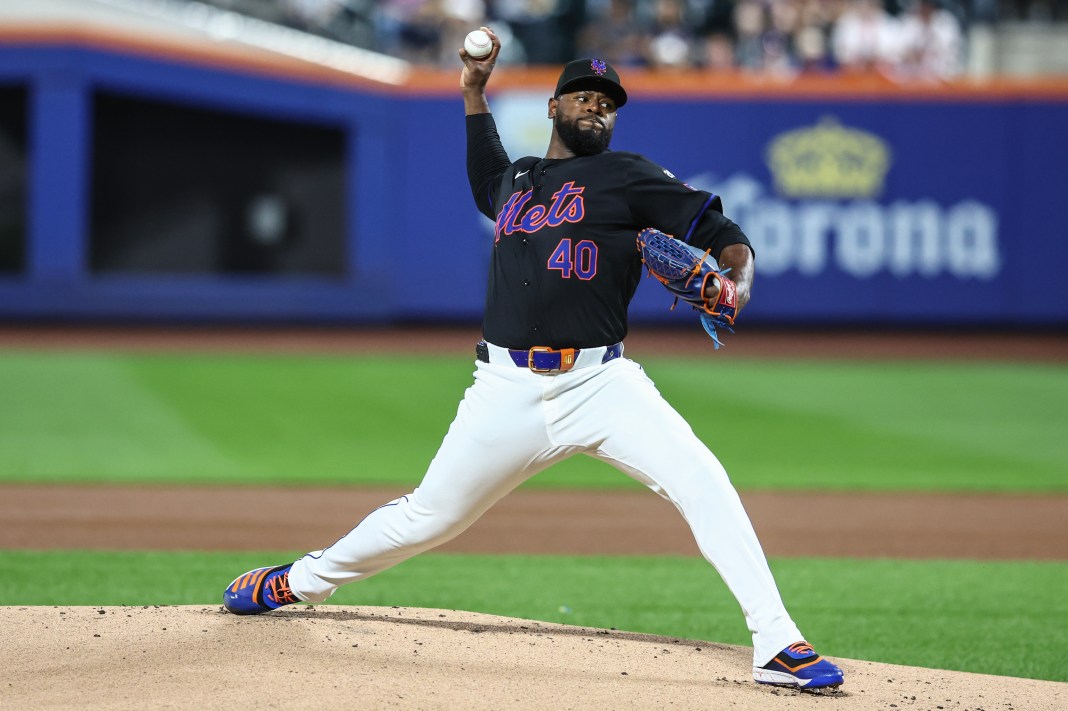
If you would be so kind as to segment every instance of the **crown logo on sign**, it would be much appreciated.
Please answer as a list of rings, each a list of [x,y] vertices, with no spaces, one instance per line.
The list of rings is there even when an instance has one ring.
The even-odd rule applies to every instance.
[[[788,197],[845,197],[852,198],[873,197],[882,191],[884,179],[890,164],[890,151],[885,141],[873,134],[856,129],[845,128],[833,117],[828,116],[821,119],[817,126],[798,129],[780,134],[768,144],[767,161],[779,192]]]
[[[598,59],[592,59],[591,62],[591,68],[593,72],[599,76],[603,76],[607,71],[607,67],[606,63],[602,60]]]

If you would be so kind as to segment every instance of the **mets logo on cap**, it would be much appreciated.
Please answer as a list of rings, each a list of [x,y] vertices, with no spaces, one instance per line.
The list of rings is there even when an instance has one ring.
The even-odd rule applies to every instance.
[[[591,59],[591,68],[596,75],[601,76],[605,75],[607,71],[607,67],[606,63],[602,60],[598,59]]]

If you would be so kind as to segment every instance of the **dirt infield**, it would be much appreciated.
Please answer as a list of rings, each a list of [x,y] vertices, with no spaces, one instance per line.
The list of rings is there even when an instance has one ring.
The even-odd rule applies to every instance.
[[[330,544],[378,506],[408,491],[399,489],[232,487],[0,485],[0,548],[156,549],[161,550],[315,550]],[[1068,496],[742,492],[742,497],[769,556],[817,556],[1068,560]],[[700,555],[683,519],[671,505],[646,491],[602,492],[520,490],[503,499],[470,529],[440,549],[447,552],[624,555]],[[273,525],[278,511],[286,511],[289,519],[305,522],[299,527]]]
[[[1068,684],[950,672],[837,658],[848,680],[838,693],[818,695],[755,685],[750,678],[751,652],[749,648],[618,631],[565,626],[465,612],[405,608],[297,607],[255,618],[234,617],[217,607],[0,607],[0,623],[5,631],[5,676],[0,694],[5,709],[213,709],[246,708],[315,709],[565,710],[734,709],[745,711],[832,709],[836,711],[909,710],[1004,711],[1068,708]]]

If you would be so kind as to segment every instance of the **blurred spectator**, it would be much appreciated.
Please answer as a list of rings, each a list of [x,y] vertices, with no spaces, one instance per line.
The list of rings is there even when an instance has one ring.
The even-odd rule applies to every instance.
[[[655,8],[648,46],[648,60],[651,67],[658,68],[688,68],[695,64],[697,39],[693,29],[693,24],[689,22],[683,0],[654,0]]]
[[[496,20],[502,20],[507,23],[515,37],[522,45],[527,64],[561,64],[574,59],[579,31],[586,23],[586,0],[495,0],[492,4],[492,17],[496,18],[493,27],[497,26]]]
[[[710,71],[728,71],[734,69],[736,65],[734,56],[735,52],[734,40],[728,34],[720,32],[708,35],[705,39],[703,66]]]
[[[644,66],[662,69],[704,68],[710,71],[741,70],[787,76],[811,72],[875,70],[897,78],[957,77],[965,64],[964,39],[967,33],[1005,18],[1044,22],[1068,19],[1068,0],[197,0],[422,64],[455,67],[456,51],[467,31],[488,23],[502,39],[501,63],[556,66],[579,56],[599,56],[620,67]]]
[[[883,9],[879,0],[849,0],[848,4],[839,17],[833,31],[833,49],[836,61],[842,68],[852,71],[891,71],[897,59],[898,35],[898,22]]]
[[[439,55],[436,63],[447,67],[454,66],[458,59],[458,50],[462,45],[467,32],[489,23],[486,17],[486,3],[482,0],[450,0],[441,2],[441,19]],[[502,38],[502,42],[511,38],[502,31],[498,31],[498,36]],[[503,57],[501,61],[507,61]]]
[[[707,38],[716,35],[734,35],[734,24],[733,20],[736,0],[695,0],[701,11],[699,18],[700,26],[699,33]]]
[[[805,25],[799,28],[795,36],[795,49],[799,71],[806,73],[822,73],[830,71],[835,67],[830,55],[825,29],[815,25]]]
[[[947,10],[939,8],[936,0],[915,0],[901,20],[899,35],[899,56],[898,73],[907,77],[946,79],[958,75],[961,69],[962,32],[957,18]]]
[[[741,0],[734,8],[734,22],[737,38],[735,53],[736,65],[744,70],[765,72],[782,76],[794,75],[799,65],[795,55],[795,34],[800,28],[800,11],[796,0],[771,0],[766,5],[758,0]]]
[[[800,70],[807,73],[832,71],[838,67],[831,48],[831,40],[834,26],[842,10],[843,5],[842,0],[797,0],[798,18],[794,38],[794,53]]]
[[[402,12],[397,15],[399,21],[396,27],[394,50],[403,58],[418,63],[437,64],[442,50],[442,34],[444,19],[441,3],[436,0],[428,2],[411,3],[407,2],[382,3]]]
[[[800,28],[800,8],[794,0],[775,0],[768,6],[769,26],[762,39],[763,57],[763,68],[767,72],[781,76],[786,76],[796,73],[797,68],[796,53],[796,39],[795,34]]]
[[[737,65],[741,68],[751,70],[759,70],[763,68],[763,48],[762,39],[767,27],[764,9],[756,0],[743,0],[735,6],[734,20],[737,36],[735,53]]]
[[[618,67],[643,66],[647,63],[647,35],[635,12],[634,0],[611,0],[593,15],[578,37],[579,55],[604,58],[608,63]]]

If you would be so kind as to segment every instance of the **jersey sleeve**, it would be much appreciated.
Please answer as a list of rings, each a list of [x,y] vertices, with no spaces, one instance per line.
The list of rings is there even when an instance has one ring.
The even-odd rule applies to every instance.
[[[500,177],[510,167],[511,163],[499,137],[492,114],[470,114],[466,118],[467,148],[467,171],[473,197],[480,212],[491,219],[495,219],[496,215],[494,201]]]
[[[752,250],[748,238],[734,222],[724,216],[721,198],[711,193],[693,188],[679,180],[667,170],[638,155],[631,155],[628,159],[625,184],[626,198],[635,220],[644,227],[652,227],[700,248],[712,250],[712,257],[718,260],[723,249],[732,244],[744,244]]]

